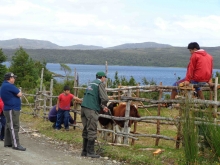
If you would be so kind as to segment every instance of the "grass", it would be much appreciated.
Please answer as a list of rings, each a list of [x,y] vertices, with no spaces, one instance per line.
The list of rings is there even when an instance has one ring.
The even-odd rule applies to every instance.
[[[156,139],[148,137],[139,137],[140,139],[135,141],[135,145],[127,147],[117,146],[108,145],[106,142],[99,138],[98,139],[101,143],[100,145],[103,150],[101,154],[103,156],[107,156],[112,159],[125,162],[126,164],[137,165],[153,165],[170,165],[185,164],[185,159],[184,148],[180,146],[180,149],[175,149],[175,142],[166,140],[160,139],[159,146],[155,146],[155,141]],[[62,129],[59,131],[55,131],[52,127],[52,123],[42,118],[36,117],[21,113],[21,121],[28,123],[28,125],[34,129],[36,129],[42,134],[59,141],[64,141],[70,144],[74,144],[75,148],[81,149],[82,145],[82,138],[81,136],[82,130],[76,127],[75,131],[72,127],[69,132]],[[138,133],[151,134],[156,134],[156,125],[151,123],[138,122],[137,131]],[[176,137],[177,127],[174,125],[161,125],[161,135],[165,135],[171,137]],[[173,117],[178,116],[178,111],[174,109],[170,110],[165,108],[161,110],[161,116]],[[147,113],[143,108],[139,110],[141,116],[146,116],[150,112],[152,116],[157,114],[157,110],[153,109],[154,108],[149,108]],[[153,153],[158,148],[165,151],[155,156],[154,157]],[[23,112],[27,112],[31,110],[27,107],[22,109]],[[81,121],[79,115],[77,115],[77,122]],[[203,159],[203,162],[208,160]]]

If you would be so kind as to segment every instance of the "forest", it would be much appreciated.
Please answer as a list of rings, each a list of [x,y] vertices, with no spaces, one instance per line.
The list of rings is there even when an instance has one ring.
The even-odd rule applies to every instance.
[[[169,67],[187,67],[188,62],[190,57],[190,54],[187,48],[183,47],[171,47],[169,48],[156,48],[134,49],[125,49],[119,50],[113,49],[91,50],[74,50],[42,49],[24,49],[27,54],[33,59],[41,62],[52,63],[62,63],[81,64],[85,64],[98,65],[103,64],[107,61],[109,65],[144,66]],[[204,49],[213,56],[214,60],[214,69],[220,69],[220,47],[206,47],[202,49]],[[3,53],[7,56],[7,61],[11,61],[12,57],[17,50],[15,49],[2,49]]]

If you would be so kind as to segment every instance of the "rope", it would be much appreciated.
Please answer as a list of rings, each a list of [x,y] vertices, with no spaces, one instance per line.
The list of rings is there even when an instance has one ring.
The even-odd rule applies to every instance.
[[[110,110],[109,108],[108,111],[108,112],[111,117],[112,120],[115,125],[117,125],[117,123],[116,123]]]

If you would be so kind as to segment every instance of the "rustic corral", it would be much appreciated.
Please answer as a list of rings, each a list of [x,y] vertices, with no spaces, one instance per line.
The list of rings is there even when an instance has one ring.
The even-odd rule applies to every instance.
[[[181,119],[181,109],[179,109],[180,113],[178,118],[169,117],[165,117],[160,115],[160,110],[162,106],[166,103],[176,103],[183,104],[186,99],[190,97],[182,96],[178,99],[174,100],[162,100],[162,92],[168,92],[172,89],[177,87],[171,86],[163,86],[162,83],[159,85],[135,86],[129,87],[122,87],[111,89],[107,88],[108,93],[113,93],[112,98],[115,98],[115,100],[109,100],[112,102],[126,102],[126,111],[124,117],[118,117],[101,114],[100,113],[100,117],[104,118],[113,119],[119,121],[125,121],[124,128],[124,133],[119,133],[111,130],[103,129],[99,129],[102,131],[110,132],[115,135],[119,135],[124,137],[124,144],[128,144],[128,138],[135,140],[139,137],[150,137],[156,139],[155,143],[156,147],[159,143],[159,140],[162,139],[176,141],[176,146],[178,149],[181,138],[179,138],[181,135],[181,129],[180,125]],[[48,111],[52,106],[52,98],[58,96],[53,96],[52,89],[53,91],[53,80],[51,80],[50,91],[46,91],[41,85],[40,90],[36,90],[36,94],[25,94],[24,92],[24,97],[22,105],[26,105],[30,106],[32,111],[31,114],[35,115],[35,116],[39,115],[39,111],[43,109],[43,114],[46,119]],[[190,103],[193,104],[205,104],[210,105],[215,108],[213,110],[205,111],[203,112],[209,113],[213,113],[215,118],[215,125],[219,122],[216,117],[220,113],[216,110],[220,103],[217,99],[217,91],[219,86],[217,77],[212,91],[208,86],[202,86],[203,90],[209,91],[213,93],[214,90],[214,101],[211,97],[210,100],[202,100],[194,98],[190,98]],[[156,129],[155,134],[137,133],[134,129],[134,133],[130,133],[128,128],[130,119],[136,122],[141,122],[152,123],[156,124]],[[139,118],[129,117],[130,111],[130,106],[132,102],[142,102],[137,106],[140,108],[157,107],[157,116],[143,116]],[[178,126],[177,134],[177,138],[161,135],[161,124],[177,124]],[[147,92],[145,93],[154,92],[158,92],[159,94],[158,100],[154,100],[150,98],[138,98],[140,92]],[[77,103],[72,110],[74,113],[74,117],[76,120],[76,115],[81,113],[77,107]],[[28,96],[33,96],[35,101],[34,103],[29,103],[26,97]],[[77,95],[77,90],[83,88],[75,86],[74,88],[75,90],[74,94]],[[123,90],[126,94],[120,95]],[[193,92],[190,89],[188,92],[189,93]],[[135,97],[131,96],[135,93]],[[196,111],[199,109],[194,109],[192,110]],[[199,121],[195,121],[198,123]]]

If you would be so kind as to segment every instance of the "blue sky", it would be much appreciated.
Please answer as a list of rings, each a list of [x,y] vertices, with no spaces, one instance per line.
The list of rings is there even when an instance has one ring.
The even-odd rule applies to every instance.
[[[6,40],[16,38],[24,38],[50,41],[61,46],[67,46],[79,44],[107,47],[114,46],[126,43],[131,43],[154,42],[173,45],[174,46],[186,46],[189,42],[196,41],[202,46],[220,46],[220,0],[61,0],[1,0],[0,11],[0,40]]]

